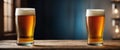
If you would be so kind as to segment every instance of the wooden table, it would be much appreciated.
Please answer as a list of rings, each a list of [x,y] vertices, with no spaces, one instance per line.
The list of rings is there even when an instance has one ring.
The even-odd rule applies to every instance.
[[[109,50],[120,50],[120,40],[105,40],[104,42],[104,46],[91,46],[87,45],[87,41],[85,40],[35,40],[34,46],[29,47],[31,46],[17,46],[16,44],[16,40],[0,40],[0,50],[6,49],[6,50],[10,49],[8,50],[17,50],[15,49],[19,50],[17,49],[22,50],[26,50],[24,49],[29,50],[89,50],[87,49],[96,50],[103,50],[103,49],[107,50],[111,49]]]

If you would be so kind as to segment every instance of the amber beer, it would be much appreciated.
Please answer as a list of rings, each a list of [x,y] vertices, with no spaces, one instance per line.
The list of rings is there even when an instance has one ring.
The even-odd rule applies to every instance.
[[[27,46],[32,46],[34,41],[34,37],[33,39],[34,35],[35,23],[36,20],[35,17],[36,19],[35,14],[35,9],[33,8],[16,8],[16,19],[15,17],[16,23],[17,37],[17,43],[18,45]]]
[[[91,45],[98,46],[102,46],[103,44],[103,34],[104,24],[105,18],[104,14],[105,16],[104,11],[103,9],[87,9],[86,16],[86,21],[88,34],[88,44]]]

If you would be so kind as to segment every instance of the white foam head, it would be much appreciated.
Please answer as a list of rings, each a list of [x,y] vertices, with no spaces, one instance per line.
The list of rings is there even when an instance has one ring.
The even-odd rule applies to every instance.
[[[16,8],[15,16],[16,15],[35,15],[35,8]]]
[[[104,16],[105,15],[104,10],[105,9],[87,9],[86,12],[86,17],[91,16]]]

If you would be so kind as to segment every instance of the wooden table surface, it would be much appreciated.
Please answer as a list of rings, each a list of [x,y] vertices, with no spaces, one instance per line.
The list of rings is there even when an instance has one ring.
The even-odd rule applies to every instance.
[[[1,50],[5,49],[9,50],[7,49],[12,50],[17,50],[15,49],[19,50],[17,49],[22,50],[26,50],[24,49],[29,50],[41,50],[39,49],[44,50],[89,50],[87,49],[96,50],[103,50],[103,49],[107,50],[111,49],[112,50],[120,50],[120,40],[105,40],[104,42],[104,46],[91,46],[87,45],[87,41],[85,40],[35,40],[34,45],[34,46],[29,47],[31,46],[20,46],[16,45],[16,40],[0,40],[0,48]]]

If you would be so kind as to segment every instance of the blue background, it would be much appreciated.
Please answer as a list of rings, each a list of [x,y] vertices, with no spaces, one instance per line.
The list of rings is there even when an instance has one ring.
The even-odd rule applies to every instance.
[[[86,23],[85,22],[85,13],[86,9],[95,8],[101,8],[106,10],[106,18],[105,16],[106,20],[105,25],[104,35],[104,39],[111,39],[112,35],[112,32],[110,32],[111,30],[111,21],[110,16],[112,16],[107,14],[110,14],[111,10],[111,5],[110,0],[29,0],[28,5],[28,7],[32,7],[36,8],[36,19],[37,17],[36,21],[37,19],[36,24],[35,35],[35,39],[87,39]]]

